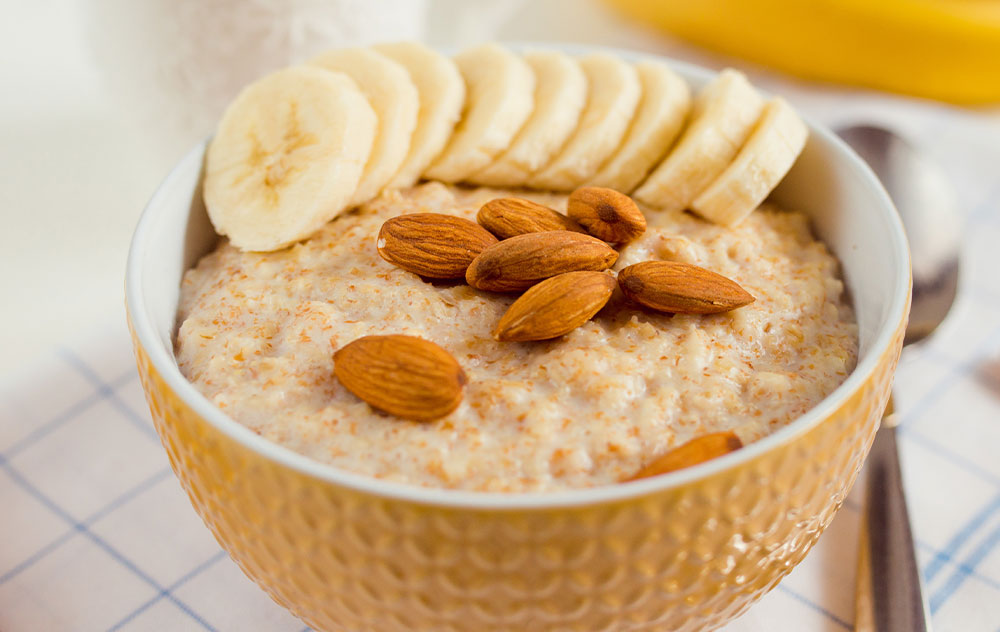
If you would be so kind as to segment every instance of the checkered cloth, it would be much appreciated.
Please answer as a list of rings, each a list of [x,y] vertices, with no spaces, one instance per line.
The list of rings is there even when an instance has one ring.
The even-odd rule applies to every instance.
[[[305,625],[277,606],[237,569],[196,516],[169,467],[150,420],[134,368],[123,316],[111,307],[108,331],[94,332],[53,350],[51,356],[0,387],[0,631],[9,632],[112,630],[303,630]],[[949,172],[969,213],[961,295],[948,324],[922,349],[905,352],[897,376],[896,401],[900,413],[904,475],[931,612],[937,632],[1000,631],[1000,273],[1000,176],[1000,123],[934,106],[880,100],[835,105],[789,86],[780,87],[805,109],[832,123],[873,117],[896,125],[921,142]],[[854,615],[854,577],[862,488],[859,484],[807,560],[743,617],[726,628],[727,632],[795,632],[851,629]]]

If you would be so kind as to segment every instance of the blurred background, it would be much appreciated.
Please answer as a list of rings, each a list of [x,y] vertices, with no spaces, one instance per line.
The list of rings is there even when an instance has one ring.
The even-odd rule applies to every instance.
[[[888,126],[905,136],[942,169],[955,190],[965,227],[958,299],[947,322],[918,353],[904,352],[895,390],[903,440],[905,480],[936,630],[997,631],[1000,614],[1000,265],[1000,0],[377,0],[3,0],[0,24],[0,295],[0,332],[0,543],[0,629],[13,630],[67,629],[130,629],[300,630],[302,625],[271,602],[230,563],[195,516],[171,473],[149,421],[130,355],[123,306],[123,277],[129,239],[142,208],[175,162],[212,129],[222,109],[242,85],[269,70],[299,61],[325,48],[411,38],[452,49],[487,40],[596,44],[652,52],[714,68],[736,66],[763,88],[783,94],[808,117],[834,127],[862,122]],[[807,561],[726,632],[850,630],[853,620],[854,555],[860,516],[858,487]]]

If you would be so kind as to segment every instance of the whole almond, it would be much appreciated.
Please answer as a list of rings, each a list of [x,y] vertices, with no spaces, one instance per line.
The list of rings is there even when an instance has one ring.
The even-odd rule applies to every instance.
[[[443,348],[422,338],[402,335],[364,336],[334,352],[334,373],[345,388],[373,407],[396,416],[413,421],[430,421],[443,417],[451,412],[459,405],[467,378],[458,362]]]
[[[734,281],[704,268],[684,263],[663,261],[647,261],[623,268],[618,274],[618,282],[626,297],[648,308],[669,313],[706,314],[725,312],[754,302],[755,298]]]
[[[635,480],[667,473],[702,463],[737,450],[743,447],[743,443],[735,433],[727,431],[700,436],[669,451],[657,458],[627,480]]]
[[[576,271],[562,274],[549,278],[531,287],[510,306],[499,322],[493,336],[500,341],[533,341],[549,339],[564,335],[588,321],[607,303],[613,292],[616,283],[614,278],[605,272],[589,271]]]
[[[560,230],[583,232],[582,228],[574,221],[562,214],[544,205],[521,198],[498,198],[488,202],[481,207],[477,216],[477,222],[501,240],[527,233]]]
[[[576,221],[590,234],[610,243],[624,243],[634,240],[643,234],[647,226],[645,217],[634,201],[629,196],[609,188],[597,187],[581,187],[570,193],[567,204],[567,212],[570,218]]]
[[[593,237],[580,233],[560,230],[522,234],[499,242],[485,249],[470,265],[466,273],[466,282],[477,289],[501,292],[522,291],[547,278],[568,272],[583,270],[598,271],[608,269],[616,260],[619,254],[605,243]]]
[[[377,248],[381,257],[392,264],[424,277],[440,279],[462,278],[471,262],[487,247],[498,242],[494,236],[476,223],[460,217],[434,213],[416,213],[397,216],[388,220],[382,225],[377,240]]]

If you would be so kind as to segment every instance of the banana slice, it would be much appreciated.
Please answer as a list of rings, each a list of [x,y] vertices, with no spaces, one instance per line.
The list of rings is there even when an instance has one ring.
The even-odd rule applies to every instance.
[[[509,148],[487,168],[467,178],[469,182],[486,186],[509,187],[522,186],[534,172],[546,165],[575,130],[587,98],[587,78],[576,60],[565,54],[552,51],[533,51],[525,54],[524,59],[532,69],[536,79],[534,111],[515,138]]]
[[[765,106],[760,121],[735,159],[709,187],[698,196],[691,205],[691,209],[712,222],[728,226],[736,225],[752,212],[778,184],[793,165],[805,145],[808,135],[808,129],[796,112],[783,98],[773,98]]]
[[[424,174],[426,178],[449,182],[458,182],[489,165],[498,154],[506,149],[534,109],[535,79],[531,68],[524,60],[497,44],[486,44],[462,52],[454,58],[465,82],[467,93],[463,116],[444,151]]]
[[[750,133],[762,110],[763,99],[740,72],[728,68],[722,72],[696,96],[687,129],[671,152],[636,190],[633,197],[650,206],[666,210],[684,210],[731,162]]]
[[[369,49],[356,48],[328,51],[311,60],[308,64],[344,73],[353,79],[366,97],[378,118],[377,132],[372,150],[351,204],[357,205],[371,200],[384,188],[397,173],[409,151],[411,138],[415,127],[420,104],[417,90],[405,68],[384,55]]]
[[[613,56],[599,53],[582,57],[579,62],[589,82],[588,100],[576,130],[554,159],[528,181],[530,187],[553,190],[572,190],[587,182],[622,143],[640,98],[641,88],[637,71],[633,66]]]
[[[626,193],[631,192],[666,155],[680,133],[690,107],[690,90],[687,83],[664,63],[644,61],[636,64],[642,88],[642,95],[635,115],[624,142],[588,184],[612,189]]]
[[[226,109],[207,152],[203,199],[216,232],[229,237],[231,243],[242,250],[273,251],[306,237],[347,208],[360,180],[374,140],[377,121],[371,106],[354,82],[345,75],[311,67],[293,67],[270,74],[246,87]]]
[[[417,89],[420,103],[416,127],[410,140],[409,152],[400,168],[389,184],[393,187],[407,187],[413,185],[432,162],[443,150],[460,118],[465,99],[465,84],[454,62],[449,58],[419,43],[403,42],[375,45],[374,49],[405,67]]]

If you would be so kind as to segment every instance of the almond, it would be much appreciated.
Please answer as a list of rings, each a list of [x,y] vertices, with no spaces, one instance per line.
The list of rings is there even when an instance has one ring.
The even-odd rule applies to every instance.
[[[583,232],[582,228],[574,221],[562,214],[546,206],[521,198],[498,198],[483,205],[478,212],[477,221],[489,231],[500,239],[506,239],[514,236],[528,233],[561,230]]]
[[[542,280],[567,272],[582,270],[598,271],[608,269],[616,260],[619,254],[605,243],[593,237],[580,233],[560,230],[522,234],[499,242],[485,249],[470,265],[466,273],[466,282],[477,289],[501,292],[522,291]]]
[[[467,378],[458,362],[443,348],[422,338],[402,335],[363,336],[334,352],[334,373],[346,389],[373,407],[401,418],[416,421],[430,421],[443,417],[451,412],[459,405]]]
[[[634,475],[626,480],[636,480],[667,473],[689,467],[735,451],[743,447],[743,443],[735,433],[727,431],[705,435],[696,438],[673,449],[658,457]]]
[[[592,271],[577,271],[561,274],[544,280],[530,288],[510,306],[497,325],[494,336],[498,341],[533,341],[549,339],[564,335],[588,321],[606,305],[614,290],[615,278],[604,272]]]
[[[609,243],[623,243],[631,241],[642,235],[646,229],[646,219],[636,204],[629,196],[609,188],[597,187],[583,187],[577,189],[570,194],[567,205],[567,215],[577,222],[590,234]]]
[[[391,218],[382,225],[377,240],[377,249],[382,258],[399,267],[424,277],[439,279],[462,278],[471,262],[487,247],[498,242],[494,236],[476,223],[466,219],[450,215],[431,213],[414,213]]]
[[[662,261],[647,261],[623,268],[618,274],[618,282],[626,297],[648,308],[669,313],[708,314],[728,311],[754,302],[755,298],[734,281],[704,268],[685,263]]]

